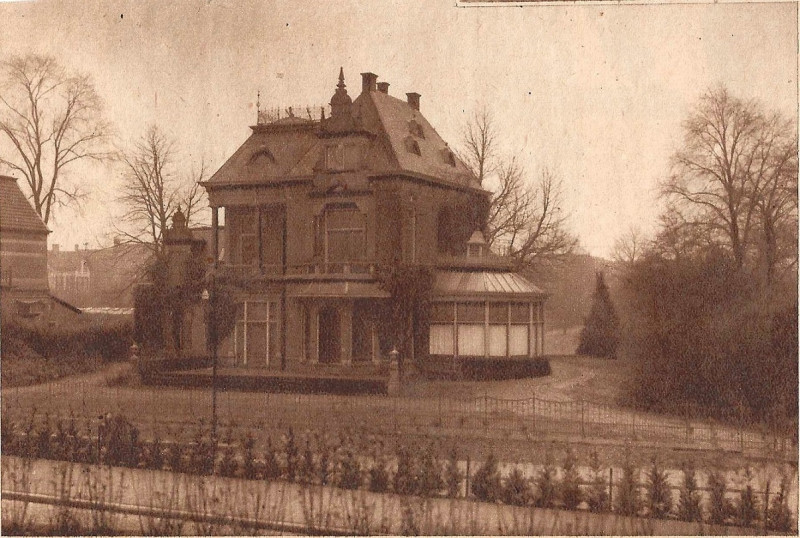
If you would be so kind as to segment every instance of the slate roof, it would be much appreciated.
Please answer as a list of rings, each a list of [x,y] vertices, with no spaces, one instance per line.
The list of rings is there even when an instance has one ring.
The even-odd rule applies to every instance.
[[[470,170],[450,149],[446,143],[420,112],[405,101],[376,90],[362,92],[351,104],[353,132],[348,135],[367,139],[367,150],[362,162],[362,171],[369,176],[398,175],[406,174],[460,187],[481,189],[480,184]],[[219,185],[252,184],[306,180],[314,176],[323,160],[323,152],[330,132],[324,130],[322,122],[292,117],[253,127],[253,133],[205,184],[212,188]]]
[[[50,232],[20,189],[16,178],[0,175],[0,230],[10,230],[31,232],[41,234],[46,234]]]

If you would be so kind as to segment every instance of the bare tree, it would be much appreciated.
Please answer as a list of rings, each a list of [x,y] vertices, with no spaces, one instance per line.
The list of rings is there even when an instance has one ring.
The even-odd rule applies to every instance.
[[[84,160],[103,160],[111,155],[105,150],[110,127],[102,118],[102,102],[95,90],[91,80],[87,75],[66,71],[53,57],[31,54],[13,57],[2,64],[3,78],[0,95],[0,130],[10,144],[11,152],[0,156],[0,164],[25,177],[34,208],[45,223],[49,222],[54,205],[79,202],[81,195],[79,185],[68,181],[64,171],[74,162]]]
[[[190,224],[196,217],[204,195],[199,184],[206,176],[205,164],[201,163],[199,169],[195,169],[187,176],[179,176],[176,170],[176,157],[175,142],[169,138],[156,126],[150,126],[143,137],[135,143],[131,151],[122,153],[121,159],[125,167],[124,181],[121,195],[119,199],[126,208],[122,220],[126,227],[118,228],[118,232],[130,242],[149,244],[156,254],[163,253],[163,236],[175,211],[179,206]]]
[[[522,267],[534,261],[551,261],[571,252],[577,244],[577,239],[568,231],[567,224],[568,214],[562,208],[562,188],[560,180],[550,169],[543,168],[534,182],[530,181],[517,156],[502,158],[497,147],[498,135],[489,111],[483,107],[464,129],[461,158],[471,168],[483,187],[493,191],[485,233],[486,240],[495,251],[511,258]]]
[[[646,237],[640,227],[634,225],[629,228],[615,240],[614,248],[612,256],[614,261],[621,267],[628,267],[640,260],[647,248],[648,242]]]
[[[673,173],[662,185],[662,194],[667,200],[674,233],[681,230],[697,234],[729,249],[738,268],[744,268],[757,252],[767,267],[766,274],[771,275],[777,262],[778,242],[777,231],[787,220],[796,222],[797,194],[797,135],[791,124],[778,114],[766,115],[758,103],[734,98],[724,87],[706,91],[685,123],[683,147],[672,156]]]

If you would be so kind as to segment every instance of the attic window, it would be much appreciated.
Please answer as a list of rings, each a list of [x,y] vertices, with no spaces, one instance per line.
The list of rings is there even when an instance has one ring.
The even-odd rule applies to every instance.
[[[409,121],[409,130],[413,136],[421,139],[425,139],[425,136],[422,127],[414,118]]]
[[[269,160],[273,163],[276,163],[276,160],[274,156],[269,150],[268,148],[261,148],[253,153],[248,161],[248,165],[252,165],[257,161],[263,158],[267,158]]]
[[[446,148],[442,151],[442,155],[445,163],[446,163],[453,167],[456,167],[456,161],[454,153],[448,148]]]
[[[405,139],[405,144],[406,150],[410,153],[417,154],[415,155],[421,156],[421,150],[419,145],[417,141],[410,136]]]

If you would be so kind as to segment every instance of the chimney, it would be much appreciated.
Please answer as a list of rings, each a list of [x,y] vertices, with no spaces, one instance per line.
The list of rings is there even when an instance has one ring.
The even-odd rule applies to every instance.
[[[418,110],[420,109],[420,99],[421,95],[415,92],[411,92],[406,94],[408,103],[413,109]]]
[[[388,89],[390,84],[387,82],[378,82],[377,85],[377,90],[380,92],[388,95]]]
[[[367,72],[368,73],[361,73],[362,77],[362,93],[365,92],[376,91],[377,76],[376,74]]]
[[[75,244],[75,250],[76,252],[80,250],[79,245],[80,244]]]
[[[58,244],[52,244],[52,252],[57,253],[58,253],[60,249],[60,245]]]

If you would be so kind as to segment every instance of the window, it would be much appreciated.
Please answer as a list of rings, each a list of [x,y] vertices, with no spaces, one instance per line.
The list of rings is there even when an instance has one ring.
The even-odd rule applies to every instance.
[[[532,305],[526,302],[517,302],[474,301],[470,302],[439,302],[431,304],[430,317],[430,354],[435,355],[446,355],[496,357],[528,357],[532,350],[534,355],[541,354],[542,350],[538,342],[531,350],[530,337],[534,329],[538,332],[543,331],[543,323],[534,321],[535,328],[531,329],[531,320],[537,320],[536,315],[541,309],[541,305],[537,303]],[[531,308],[535,309],[531,318]]]
[[[444,162],[452,167],[456,167],[456,162],[454,153],[448,148],[442,149],[442,155]]]
[[[234,335],[236,366],[265,367],[269,365],[270,361],[278,359],[280,354],[280,338],[278,321],[279,317],[279,303],[275,301],[245,301],[237,305],[236,320]]]
[[[234,257],[233,263],[244,265],[257,265],[259,256],[258,249],[258,212],[257,208],[250,208],[242,207],[231,211],[231,230],[233,243]]]
[[[409,120],[409,130],[412,135],[416,137],[421,139],[425,139],[424,131],[421,124],[414,119]]]
[[[406,149],[409,153],[412,153],[421,156],[421,150],[418,142],[412,137],[408,136],[404,141]]]
[[[324,214],[325,238],[325,256],[326,262],[331,263],[360,261],[365,259],[365,227],[365,217],[353,203],[348,205],[329,207]]]

